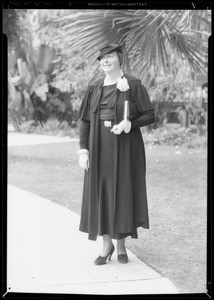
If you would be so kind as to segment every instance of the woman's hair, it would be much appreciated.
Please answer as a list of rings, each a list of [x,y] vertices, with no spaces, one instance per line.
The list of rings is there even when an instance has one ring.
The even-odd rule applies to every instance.
[[[117,51],[114,51],[117,53],[120,65],[121,66],[123,62],[123,54]]]

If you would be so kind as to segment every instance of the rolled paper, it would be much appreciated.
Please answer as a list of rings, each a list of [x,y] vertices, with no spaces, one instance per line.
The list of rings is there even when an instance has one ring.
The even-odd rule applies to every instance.
[[[123,119],[127,121],[129,118],[129,101],[124,101],[124,114]]]

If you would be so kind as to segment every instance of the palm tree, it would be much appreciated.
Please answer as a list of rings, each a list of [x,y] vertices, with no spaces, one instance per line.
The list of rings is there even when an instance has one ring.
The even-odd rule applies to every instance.
[[[148,85],[151,80],[151,67],[156,75],[172,72],[171,65],[171,59],[175,57],[188,62],[194,72],[206,73],[208,49],[208,36],[210,35],[211,15],[210,11],[206,10],[83,10],[76,13],[68,14],[64,17],[57,20],[61,25],[61,29],[65,29],[66,37],[65,47],[69,47],[72,51],[77,50],[82,51],[85,60],[89,60],[88,70],[90,71],[95,62],[98,50],[107,43],[115,42],[122,44],[125,54],[125,71],[131,71],[138,76]],[[98,71],[98,64],[95,64],[95,74],[100,75]]]

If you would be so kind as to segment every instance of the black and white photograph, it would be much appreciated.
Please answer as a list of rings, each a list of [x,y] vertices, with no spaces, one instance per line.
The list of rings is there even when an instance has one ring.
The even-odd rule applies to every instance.
[[[7,164],[7,196],[5,200],[6,214],[6,288],[4,296],[14,293],[86,295],[174,295],[209,294],[210,280],[208,274],[209,222],[208,217],[209,209],[208,176],[211,172],[208,164],[210,80],[211,5],[197,7],[197,2],[184,8],[156,8],[142,2],[120,6],[113,3],[88,2],[84,7],[46,8],[5,6],[2,11],[5,60],[5,77],[6,95],[3,100],[6,108]]]

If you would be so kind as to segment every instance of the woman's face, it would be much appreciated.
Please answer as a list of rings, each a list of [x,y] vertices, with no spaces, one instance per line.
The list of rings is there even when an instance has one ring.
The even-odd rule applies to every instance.
[[[101,57],[100,61],[100,65],[104,72],[108,73],[116,71],[120,69],[120,64],[118,56],[116,52],[113,52],[106,54]]]

